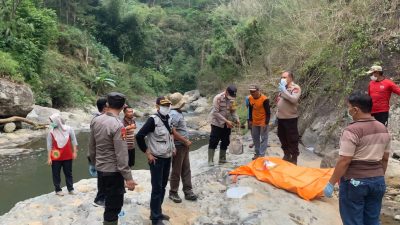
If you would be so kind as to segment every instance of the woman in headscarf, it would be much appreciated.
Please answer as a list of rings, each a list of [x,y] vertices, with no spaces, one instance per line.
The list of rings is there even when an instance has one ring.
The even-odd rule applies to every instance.
[[[47,137],[48,163],[52,167],[52,171],[53,183],[55,187],[56,195],[62,196],[64,195],[60,186],[61,180],[60,173],[62,167],[65,176],[66,182],[67,187],[69,194],[74,194],[72,171],[72,160],[76,159],[77,155],[77,142],[75,134],[72,128],[64,124],[59,114],[55,113],[49,117],[51,123],[50,126],[50,131]]]

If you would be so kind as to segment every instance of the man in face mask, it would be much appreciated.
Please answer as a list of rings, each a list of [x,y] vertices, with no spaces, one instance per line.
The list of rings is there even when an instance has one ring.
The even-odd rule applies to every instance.
[[[293,82],[294,76],[292,72],[288,71],[284,71],[281,76],[281,80],[279,86],[279,93],[277,105],[278,131],[278,136],[280,140],[282,149],[284,153],[283,159],[294,164],[297,164],[297,158],[299,154],[299,150],[298,146],[299,140],[298,125],[298,109],[299,99],[301,94],[301,90],[299,86]]]
[[[371,98],[373,102],[372,111],[372,116],[377,120],[387,126],[389,116],[390,102],[391,94],[394,93],[400,96],[400,87],[398,86],[392,81],[388,79],[383,75],[383,71],[381,66],[372,66],[368,72],[366,73],[370,75],[370,81],[368,89],[368,93]]]
[[[229,145],[230,141],[231,128],[233,127],[235,123],[239,126],[239,118],[235,111],[233,114],[234,121],[227,120],[231,113],[230,109],[232,108],[231,105],[236,96],[237,89],[235,85],[230,85],[225,91],[215,96],[213,100],[213,109],[211,113],[212,118],[211,121],[211,131],[209,143],[208,156],[208,162],[209,166],[213,166],[214,164],[213,160],[216,147],[221,140],[220,148],[219,163],[226,163],[226,151]]]
[[[339,158],[336,164],[334,172],[324,190],[325,197],[332,197],[334,186],[340,179],[339,190],[339,207],[342,220],[345,225],[352,224],[356,225],[373,224],[379,224],[380,213],[382,201],[385,191],[385,181],[384,177],[388,163],[390,151],[390,136],[387,128],[371,116],[372,102],[371,97],[361,92],[355,92],[348,97],[348,112],[351,116],[354,122],[345,128],[340,139],[340,143]]]
[[[165,190],[168,180],[171,164],[171,158],[176,152],[173,138],[172,123],[169,115],[171,108],[171,101],[162,96],[156,99],[157,113],[150,116],[146,122],[136,135],[136,140],[139,147],[146,155],[148,159],[148,163],[150,168],[152,189],[150,204],[150,218],[152,221],[152,225],[162,225],[164,224],[163,220],[169,220],[170,217],[162,213],[162,207],[161,209],[165,194]],[[147,145],[145,139],[146,135],[147,137]]]

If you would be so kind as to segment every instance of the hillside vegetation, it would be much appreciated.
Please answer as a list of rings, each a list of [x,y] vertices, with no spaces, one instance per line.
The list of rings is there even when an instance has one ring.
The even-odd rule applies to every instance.
[[[75,106],[88,103],[110,90],[117,90],[126,93],[130,99],[136,99],[141,95],[157,95],[177,90],[182,91],[198,88],[205,94],[213,94],[228,83],[237,82],[242,89],[249,83],[260,83],[271,95],[275,88],[274,83],[281,70],[290,69],[295,72],[297,81],[303,88],[303,100],[309,105],[315,105],[325,96],[337,96],[334,107],[365,77],[364,71],[372,64],[383,64],[390,74],[395,75],[399,70],[397,63],[400,54],[400,34],[399,30],[400,6],[399,0],[216,0],[102,0],[0,0],[0,75],[21,82],[27,82],[34,90],[37,103],[57,107]]]

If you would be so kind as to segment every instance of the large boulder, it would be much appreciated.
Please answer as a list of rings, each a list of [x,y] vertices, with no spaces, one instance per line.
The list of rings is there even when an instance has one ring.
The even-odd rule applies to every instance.
[[[193,110],[197,110],[196,109],[201,107],[205,108],[205,109],[209,107],[209,105],[207,101],[207,98],[202,97],[197,100],[191,103],[190,106]]]
[[[8,123],[5,124],[3,129],[5,133],[13,133],[11,132],[15,131],[16,127],[16,124],[12,122]]]
[[[26,117],[26,118],[38,123],[49,123],[49,118],[52,114],[56,113],[60,113],[60,111],[56,109],[52,108],[44,107],[38,105],[34,105],[33,108],[33,109]]]
[[[184,99],[185,99],[187,103],[191,103],[199,99],[200,98],[200,94],[199,90],[193,90],[191,91],[185,92],[184,95]]]
[[[337,149],[326,154],[323,158],[320,165],[321,168],[334,168],[339,157],[339,150]]]
[[[0,118],[5,118],[13,116],[17,116],[24,117],[31,111],[33,106],[34,100],[33,94],[29,86],[24,84],[20,84],[14,83],[6,79],[0,78]]]

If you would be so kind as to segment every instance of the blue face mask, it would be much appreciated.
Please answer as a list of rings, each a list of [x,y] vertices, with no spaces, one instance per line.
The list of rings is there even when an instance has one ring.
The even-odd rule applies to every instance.
[[[52,129],[57,128],[57,124],[53,122],[51,122],[50,125],[50,127],[54,128]]]

